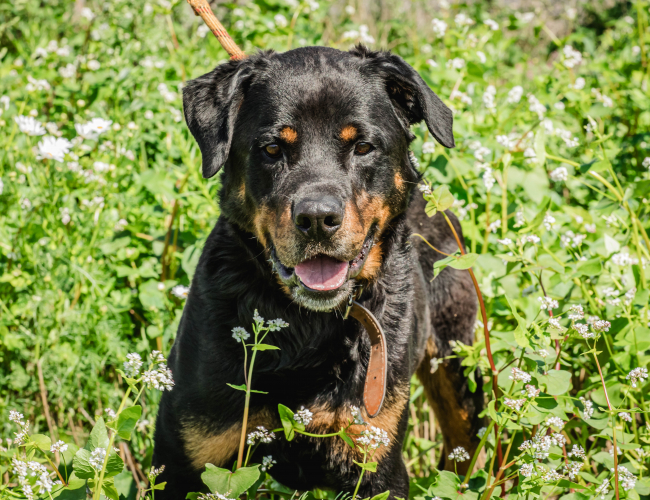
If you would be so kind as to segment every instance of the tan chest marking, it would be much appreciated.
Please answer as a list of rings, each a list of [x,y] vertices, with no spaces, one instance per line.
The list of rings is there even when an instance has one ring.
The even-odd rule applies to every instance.
[[[217,434],[210,432],[204,424],[190,423],[183,426],[182,435],[186,452],[194,468],[201,471],[208,462],[219,467],[229,468],[232,464],[228,462],[238,451],[241,435],[242,424],[239,422]],[[279,427],[279,419],[273,417],[269,410],[265,410],[250,416],[247,428],[247,433],[252,432],[258,426],[263,426],[268,430]]]

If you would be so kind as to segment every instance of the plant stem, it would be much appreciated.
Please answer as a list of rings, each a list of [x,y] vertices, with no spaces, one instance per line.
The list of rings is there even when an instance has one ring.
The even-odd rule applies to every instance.
[[[411,235],[420,237],[427,245],[435,251],[448,257],[452,256],[453,255],[444,252],[436,248],[427,241],[421,234],[418,233],[414,233]]]
[[[248,373],[248,380],[246,386],[246,391],[245,404],[241,435],[236,469],[242,468],[243,456],[245,446],[247,431],[248,418],[252,383],[253,368],[257,351],[258,350],[253,350]],[[258,342],[258,336],[259,332],[256,326],[254,329],[255,341],[256,345]],[[246,370],[246,366],[244,366],[244,370]]]
[[[490,192],[488,189],[486,197],[485,215],[486,213],[485,229],[484,244],[481,253],[483,254],[487,253],[488,245],[488,241],[490,229],[489,230],[490,222]]]
[[[355,500],[357,496],[359,488],[365,472],[365,469],[362,468],[360,476],[354,491],[353,495],[352,500]],[[367,460],[367,452],[364,452],[364,459],[363,463],[366,464]]]
[[[506,238],[507,228],[507,179],[508,165],[504,163],[502,184],[501,215],[501,222],[502,220],[501,230],[502,238]]]
[[[463,489],[468,487],[468,483],[477,460],[480,453],[488,438],[491,431],[495,424],[495,423],[492,419],[489,424],[474,453],[469,465],[467,474],[461,486]]]
[[[97,482],[95,486],[94,496],[94,500],[100,500],[103,482],[106,470],[107,465],[113,445],[117,433],[113,431],[110,437],[100,475]],[[122,411],[131,392],[131,388],[130,385],[127,389],[119,407],[116,413],[118,415]]]
[[[613,413],[613,409],[608,396],[606,385],[595,349],[596,347],[596,342],[594,342],[594,350],[592,351],[598,370],[603,388],[608,408],[612,416],[612,434],[614,451],[613,449],[614,464],[615,488],[616,500],[619,500],[619,488],[618,465],[618,454],[616,434],[615,423],[615,417]]]

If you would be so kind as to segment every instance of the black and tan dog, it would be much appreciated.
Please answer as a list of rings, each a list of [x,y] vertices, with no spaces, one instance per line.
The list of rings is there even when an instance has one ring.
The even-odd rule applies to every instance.
[[[359,322],[341,317],[349,296],[362,285],[364,290],[359,302],[372,311],[385,330],[388,354],[387,394],[380,414],[365,421],[388,432],[391,442],[377,451],[378,472],[365,474],[360,492],[363,498],[390,489],[392,497],[408,498],[408,475],[401,453],[409,414],[409,386],[412,374],[419,374],[444,435],[445,453],[440,465],[454,470],[445,456],[457,445],[471,453],[476,448],[482,404],[482,390],[471,393],[458,360],[447,361],[431,374],[431,358],[449,355],[451,339],[471,343],[477,308],[475,295],[468,273],[447,268],[432,283],[432,264],[441,257],[410,236],[414,229],[443,251],[453,253],[458,247],[441,214],[427,219],[421,197],[412,193],[421,176],[409,159],[410,125],[424,120],[431,134],[445,147],[453,147],[452,114],[410,65],[397,56],[360,47],[348,52],[313,46],[283,53],[263,52],[241,61],[231,61],[190,82],[184,90],[185,119],[202,152],[204,177],[212,177],[224,165],[220,198],[222,212],[199,261],[169,363],[176,385],[163,395],[156,424],[154,464],[167,466],[160,480],[168,483],[160,498],[183,499],[188,492],[204,489],[199,476],[207,462],[230,469],[237,455],[245,395],[225,384],[244,384],[242,345],[232,338],[233,326],[250,327],[255,309],[266,319],[282,318],[291,325],[266,337],[281,350],[260,352],[255,365],[254,389],[269,393],[252,395],[249,429],[262,425],[269,429],[279,427],[278,402],[296,411],[304,406],[315,414],[307,430],[316,433],[338,432],[350,419],[350,405],[360,406],[371,345]],[[318,439],[300,436],[290,443],[281,437],[256,449],[255,462],[270,454],[277,463],[269,472],[283,484],[301,491],[317,487],[345,491],[353,489],[359,476],[358,453],[338,438]]]

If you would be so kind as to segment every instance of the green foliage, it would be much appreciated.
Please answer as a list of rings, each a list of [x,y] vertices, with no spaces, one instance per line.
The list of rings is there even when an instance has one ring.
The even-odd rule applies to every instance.
[[[204,483],[209,487],[211,492],[226,495],[230,498],[237,498],[255,484],[260,476],[259,466],[246,467],[242,467],[233,472],[226,469],[216,467],[211,464],[206,464],[206,470],[201,476]]]
[[[565,500],[614,497],[612,467],[624,467],[636,482],[621,472],[618,496],[635,500],[650,493],[647,470],[650,447],[646,369],[650,360],[649,274],[650,180],[650,129],[648,0],[639,0],[612,8],[584,4],[586,11],[564,12],[568,29],[553,34],[547,15],[487,8],[482,2],[434,9],[425,2],[415,10],[361,28],[358,21],[369,16],[334,2],[254,2],[219,6],[219,16],[245,51],[324,44],[346,49],[357,41],[391,48],[413,65],[453,112],[457,148],[447,151],[435,143],[424,126],[415,126],[412,148],[426,182],[427,215],[450,209],[459,217],[468,249],[466,256],[455,253],[436,262],[435,275],[447,266],[462,270],[472,267],[485,301],[490,339],[477,327],[475,344],[453,346],[474,391],[480,367],[487,396],[486,418],[500,426],[483,440],[488,463],[468,480],[435,467],[445,451],[420,385],[414,380],[411,397],[413,408],[404,449],[415,498],[496,498],[504,485],[510,495],[532,499],[559,495]],[[44,3],[19,1],[3,4],[0,28],[0,181],[0,414],[21,410],[32,424],[27,430],[14,420],[3,425],[3,438],[24,432],[24,440],[0,455],[2,471],[12,474],[11,457],[39,460],[54,474],[52,445],[62,438],[69,446],[56,469],[70,485],[52,491],[52,498],[85,498],[85,485],[113,500],[130,495],[129,473],[111,444],[121,439],[142,469],[150,468],[153,422],[159,395],[140,391],[145,382],[121,369],[127,352],[169,351],[180,319],[184,299],[204,243],[218,215],[219,179],[203,180],[200,171],[200,153],[182,121],[181,86],[228,57],[183,1],[84,3],[89,10],[76,11],[68,1],[52,0]],[[38,158],[44,135],[72,141],[62,160]],[[283,407],[279,408],[285,438],[301,439],[307,428]],[[548,431],[553,440],[543,459],[521,444]],[[15,120],[30,115],[45,129],[42,136],[23,132]],[[497,447],[497,436],[506,455],[504,471],[488,468]],[[90,459],[96,448],[108,449],[103,478]],[[98,134],[74,128],[97,118],[111,121]],[[583,462],[582,469],[569,478],[563,462]],[[568,456],[574,445],[584,448],[586,457]],[[116,418],[92,415],[118,407]],[[342,430],[336,435],[354,447],[354,438]],[[24,478],[42,496],[34,475]],[[160,488],[151,472],[149,494]],[[620,453],[615,464],[611,451],[615,440]],[[411,28],[424,16],[427,29]],[[258,342],[251,352],[274,348]],[[22,495],[21,485],[12,488],[12,496]],[[41,398],[49,401],[49,422]],[[571,441],[562,447],[560,433]]]

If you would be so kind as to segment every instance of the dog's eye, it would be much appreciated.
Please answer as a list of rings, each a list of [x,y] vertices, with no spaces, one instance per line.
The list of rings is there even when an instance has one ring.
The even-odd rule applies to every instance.
[[[264,151],[265,149],[266,154],[272,158],[278,158],[282,153],[281,148],[276,144],[270,144],[266,146],[265,145]]]
[[[355,154],[362,155],[364,155],[368,153],[373,150],[373,146],[369,143],[365,142],[360,142],[356,144],[355,149]]]

